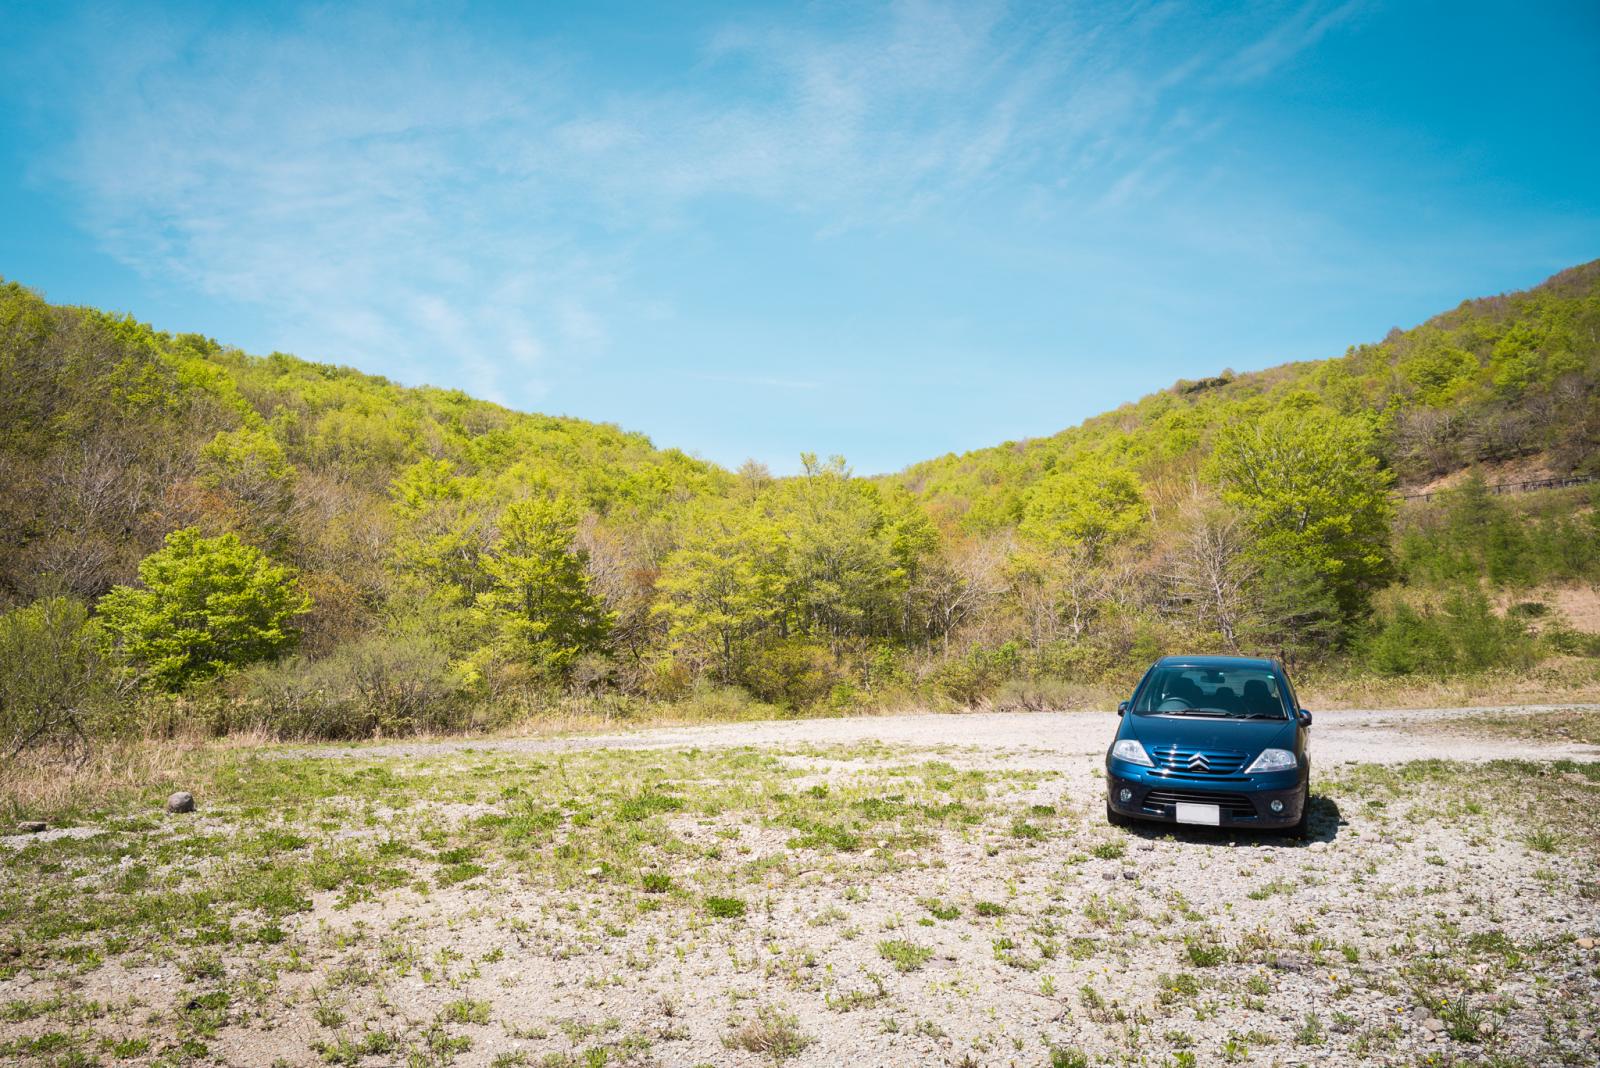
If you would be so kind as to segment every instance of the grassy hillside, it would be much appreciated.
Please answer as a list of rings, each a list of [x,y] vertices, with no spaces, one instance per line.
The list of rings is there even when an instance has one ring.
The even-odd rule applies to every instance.
[[[257,358],[199,336],[164,334],[131,319],[86,308],[52,306],[15,282],[0,288],[0,502],[0,601],[14,602],[57,590],[91,598],[135,577],[135,566],[173,529],[189,525],[246,532],[315,574],[361,581],[389,537],[390,482],[424,457],[472,475],[492,496],[508,500],[537,487],[568,496],[597,515],[654,511],[673,500],[726,490],[733,480],[724,471],[611,425],[515,412],[452,390],[401,387],[385,378],[278,354]]]
[[[1402,484],[1423,482],[1460,468],[1541,454],[1555,473],[1600,473],[1600,290],[1600,260],[1569,269],[1528,291],[1468,301],[1409,331],[1395,330],[1379,343],[1358,345],[1339,358],[1288,364],[1258,372],[1184,381],[1048,438],[1016,442],[918,463],[892,479],[916,493],[942,521],[971,530],[994,530],[1020,522],[1030,491],[1043,478],[1092,456],[1130,467],[1150,481],[1179,480],[1197,473],[1220,428],[1311,399],[1336,411],[1373,419],[1377,455]]]
[[[776,480],[755,464],[733,474],[609,425],[514,412],[452,391],[418,388],[277,353],[263,358],[91,309],[53,306],[15,283],[0,292],[0,740],[8,752],[50,741],[71,751],[96,733],[205,729],[344,737],[468,726],[557,713],[740,715],[907,704],[1049,706],[1125,684],[1157,653],[1181,649],[1269,651],[1348,677],[1447,679],[1557,665],[1556,685],[1594,682],[1595,639],[1563,614],[1564,590],[1600,580],[1600,530],[1587,489],[1498,498],[1469,469],[1521,460],[1560,473],[1600,473],[1600,262],[1572,269],[1529,292],[1479,300],[1335,359],[1181,383],[1055,436],[929,461],[891,478],[856,479],[842,461],[806,457],[802,475]],[[1455,489],[1402,507],[1394,488],[1447,475]]]

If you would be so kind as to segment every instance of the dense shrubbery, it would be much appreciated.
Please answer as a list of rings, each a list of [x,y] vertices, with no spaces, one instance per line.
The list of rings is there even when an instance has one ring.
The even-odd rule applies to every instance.
[[[278,736],[295,738],[354,739],[429,731],[453,731],[470,725],[466,690],[448,655],[425,637],[376,635],[352,643],[317,661],[292,656],[277,663],[260,665],[241,676],[233,688],[240,699],[229,711],[232,729],[264,729]]]
[[[1415,608],[1403,601],[1379,613],[1355,646],[1358,662],[1376,673],[1388,675],[1447,675],[1499,669],[1528,668],[1538,657],[1538,644],[1524,623],[1513,614],[1502,616],[1492,610],[1487,598],[1474,588],[1451,591],[1440,607]]]
[[[1502,500],[1473,480],[1431,502],[1396,509],[1392,483],[1541,451],[1562,471],[1600,469],[1600,262],[1570,271],[1529,293],[1475,302],[1338,359],[1184,383],[1047,439],[928,461],[896,477],[857,479],[841,461],[805,457],[802,475],[778,480],[753,463],[732,474],[609,426],[516,413],[450,391],[414,388],[281,354],[256,359],[199,337],[163,335],[129,319],[50,305],[14,284],[0,292],[0,605],[29,605],[4,616],[0,713],[9,737],[65,739],[117,729],[153,708],[166,728],[263,729],[287,736],[352,737],[465,727],[565,708],[627,718],[653,703],[692,718],[919,702],[1037,707],[1097,685],[1125,686],[1153,656],[1179,649],[1265,652],[1385,674],[1447,674],[1523,665],[1548,651],[1594,656],[1591,640],[1554,620],[1499,616],[1482,592],[1600,578],[1600,518],[1578,490]],[[39,649],[58,649],[62,672],[34,671]]]
[[[127,706],[101,656],[101,643],[81,601],[54,595],[0,615],[0,758],[9,759],[34,749],[57,749],[73,759],[84,756],[94,738],[119,733],[128,728]]]
[[[1556,582],[1600,580],[1600,511],[1595,508],[1597,493],[1574,489],[1544,495],[1535,509],[1491,495],[1481,476],[1474,475],[1457,488],[1440,494],[1437,504],[1415,509],[1400,535],[1400,563],[1411,582],[1441,586],[1476,582],[1481,578],[1496,586],[1525,587]]]

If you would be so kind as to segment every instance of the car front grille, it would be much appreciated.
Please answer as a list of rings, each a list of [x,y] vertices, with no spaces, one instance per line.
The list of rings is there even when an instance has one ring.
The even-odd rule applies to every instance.
[[[1168,745],[1154,747],[1150,752],[1155,768],[1184,775],[1238,775],[1244,766],[1248,754],[1238,751]]]
[[[1256,817],[1256,811],[1250,799],[1245,794],[1163,789],[1156,789],[1149,792],[1143,800],[1143,809],[1150,814],[1171,817],[1174,813],[1177,802],[1188,803],[1218,805],[1223,816],[1233,820],[1252,819]]]

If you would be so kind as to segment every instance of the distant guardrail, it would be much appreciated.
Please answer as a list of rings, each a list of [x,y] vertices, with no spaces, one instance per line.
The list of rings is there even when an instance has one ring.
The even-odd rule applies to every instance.
[[[1600,480],[1600,476],[1566,476],[1493,484],[1486,487],[1488,492],[1494,494],[1520,493],[1543,489],[1559,488],[1592,483]],[[1401,500],[1427,500],[1447,490],[1436,490],[1431,492],[1398,495]]]

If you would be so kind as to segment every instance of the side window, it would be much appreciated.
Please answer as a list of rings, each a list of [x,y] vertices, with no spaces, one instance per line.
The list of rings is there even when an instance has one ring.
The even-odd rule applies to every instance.
[[[1288,712],[1291,718],[1297,716],[1300,704],[1287,675],[1282,673],[1279,677],[1288,705]]]

